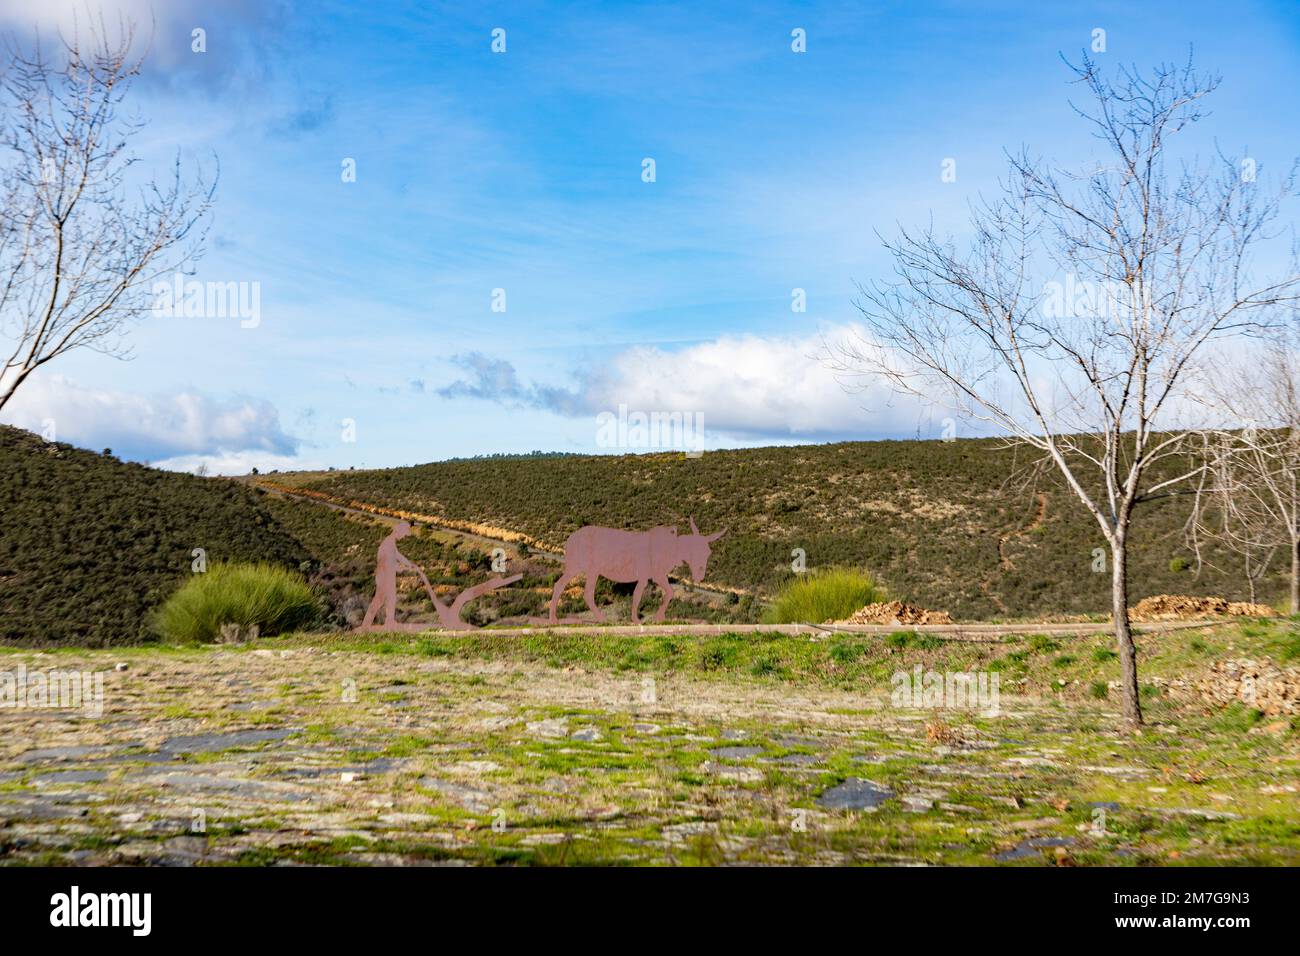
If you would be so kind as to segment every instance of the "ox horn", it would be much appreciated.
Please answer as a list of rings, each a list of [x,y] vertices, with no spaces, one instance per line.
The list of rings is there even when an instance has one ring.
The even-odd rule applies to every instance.
[[[708,536],[705,539],[707,543],[711,543],[717,540],[721,537],[726,533],[727,529],[724,529],[718,532]]]
[[[700,534],[693,515],[689,519],[690,528],[692,533],[696,535]]]

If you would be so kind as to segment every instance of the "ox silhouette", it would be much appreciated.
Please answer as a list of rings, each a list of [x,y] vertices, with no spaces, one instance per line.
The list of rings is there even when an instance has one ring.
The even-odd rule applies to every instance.
[[[707,536],[700,533],[691,516],[691,535],[679,535],[676,527],[663,526],[637,532],[594,526],[581,527],[568,538],[564,552],[564,568],[554,587],[549,609],[550,623],[558,623],[557,610],[560,598],[567,584],[580,575],[585,577],[584,599],[597,621],[604,621],[604,615],[595,605],[595,591],[599,576],[620,583],[636,582],[632,602],[632,621],[639,625],[639,608],[645,587],[653,580],[664,593],[664,598],[653,619],[662,622],[674,592],[669,582],[669,573],[683,563],[688,565],[693,580],[698,581],[703,578],[711,551],[710,545],[724,534],[725,530]]]

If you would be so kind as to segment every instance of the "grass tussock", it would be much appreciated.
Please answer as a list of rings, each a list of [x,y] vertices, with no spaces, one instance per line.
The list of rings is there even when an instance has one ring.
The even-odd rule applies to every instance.
[[[162,637],[177,642],[212,642],[220,639],[223,625],[236,625],[246,634],[254,625],[261,636],[268,636],[310,627],[319,621],[322,609],[318,596],[299,574],[268,564],[240,564],[216,563],[206,573],[196,574],[176,591],[152,616],[153,630]]]
[[[820,623],[830,620],[844,619],[865,605],[886,600],[885,591],[866,573],[849,569],[833,568],[810,573],[791,583],[777,594],[766,617],[767,623]]]

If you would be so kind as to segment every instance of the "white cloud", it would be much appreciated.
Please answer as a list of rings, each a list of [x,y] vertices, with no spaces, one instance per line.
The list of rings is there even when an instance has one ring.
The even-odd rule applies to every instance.
[[[6,0],[0,12],[0,25],[21,30],[39,30],[51,52],[58,50],[57,37],[86,39],[102,31],[110,42],[120,42],[126,31],[134,31],[134,52],[147,53],[148,67],[143,74],[146,80],[157,74],[185,73],[202,83],[215,84],[251,70],[262,71],[263,67],[251,53],[250,35],[266,43],[266,34],[281,27],[290,11],[290,0],[222,0],[221,4],[205,0]],[[192,49],[192,30],[203,29],[207,35],[207,51],[199,56]]]
[[[320,461],[257,451],[242,451],[202,455],[184,455],[152,462],[154,466],[163,470],[226,476],[247,475],[255,468],[264,473],[276,470],[323,470],[326,466]]]
[[[841,328],[827,331],[826,338],[768,338],[751,335],[728,336],[675,351],[654,347],[635,347],[616,356],[609,371],[588,382],[588,405],[611,410],[621,403],[635,409],[696,411],[703,414],[707,430],[729,434],[778,437],[816,437],[898,433],[916,429],[920,409],[912,402],[900,404],[881,391],[850,392],[825,363],[826,346],[849,332]]]
[[[523,384],[510,363],[475,353],[455,359],[471,376],[437,390],[446,398],[469,397],[547,409],[568,416],[595,415],[624,405],[635,411],[700,413],[708,433],[741,438],[798,439],[860,438],[913,435],[944,415],[914,399],[894,395],[882,386],[857,387],[860,383],[837,377],[826,363],[827,349],[855,334],[854,326],[829,327],[820,335],[781,337],[731,335],[678,349],[639,345],[619,353],[600,371],[579,371],[577,386],[567,389]]]
[[[200,455],[223,456],[242,452],[273,456],[294,455],[300,442],[282,430],[277,409],[267,401],[242,396],[221,400],[192,389],[150,395],[79,385],[58,374],[28,379],[0,414],[5,422],[47,435],[52,426],[54,439],[96,449],[107,447],[123,458],[145,461]]]

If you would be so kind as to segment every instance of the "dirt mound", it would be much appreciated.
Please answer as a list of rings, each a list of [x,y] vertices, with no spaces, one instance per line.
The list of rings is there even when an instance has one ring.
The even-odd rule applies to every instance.
[[[1221,597],[1198,597],[1183,595],[1168,595],[1162,594],[1145,598],[1130,610],[1130,619],[1134,621],[1150,621],[1191,619],[1218,616],[1273,616],[1275,612],[1270,606],[1245,602],[1231,602]]]
[[[899,601],[867,604],[845,620],[826,622],[834,624],[863,625],[907,625],[950,624],[954,622],[947,612],[930,610],[906,604]]]

